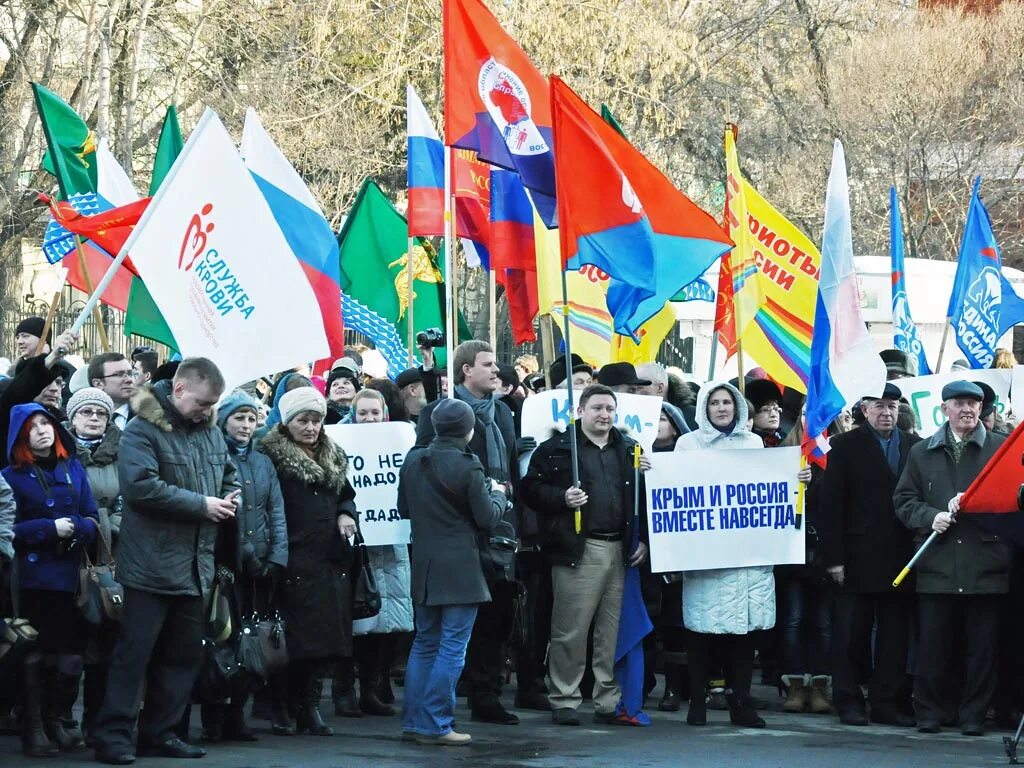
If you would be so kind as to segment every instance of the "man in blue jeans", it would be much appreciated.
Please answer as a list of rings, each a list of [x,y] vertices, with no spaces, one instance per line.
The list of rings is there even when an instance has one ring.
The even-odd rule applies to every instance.
[[[416,619],[416,635],[406,669],[403,714],[403,737],[415,739],[419,743],[451,746],[469,744],[471,736],[452,731],[455,702],[455,687],[465,663],[466,652],[479,605],[492,599],[480,563],[479,534],[490,532],[499,523],[509,503],[505,486],[486,477],[481,462],[468,448],[476,420],[472,407],[458,399],[445,399],[432,409],[429,416],[436,435],[428,445],[411,450],[400,472],[399,513],[412,522],[411,580]]]

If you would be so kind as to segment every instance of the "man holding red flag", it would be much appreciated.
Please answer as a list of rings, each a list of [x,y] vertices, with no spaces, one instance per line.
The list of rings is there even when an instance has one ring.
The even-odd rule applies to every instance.
[[[919,637],[914,697],[919,732],[938,733],[944,723],[959,721],[963,735],[982,736],[986,710],[995,692],[997,677],[997,628],[1000,597],[1009,590],[1010,546],[999,536],[985,531],[970,515],[957,518],[963,494],[992,458],[1006,438],[987,431],[979,421],[984,392],[975,384],[961,379],[943,386],[941,410],[948,420],[932,437],[915,445],[894,493],[895,515],[914,532],[918,544],[934,531],[940,534],[918,561],[917,578]],[[954,659],[955,638],[960,637],[965,651],[961,660]],[[958,701],[952,699],[953,681],[961,680]]]

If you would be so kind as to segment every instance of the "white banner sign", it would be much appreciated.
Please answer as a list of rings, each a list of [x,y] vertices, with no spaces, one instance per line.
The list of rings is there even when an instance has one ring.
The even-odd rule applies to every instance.
[[[399,518],[398,507],[398,488],[399,472],[407,453],[415,444],[415,428],[406,421],[374,424],[337,424],[323,427],[329,437],[344,449],[349,461],[348,478],[355,491],[355,504],[360,516],[360,529],[367,546],[382,545],[408,544],[410,540],[410,522]]]
[[[646,480],[651,562],[653,572],[689,571],[746,566],[805,563],[804,525],[797,529],[797,497],[800,448],[795,447],[765,449],[684,451],[651,454],[652,469],[646,473]]]
[[[995,412],[1005,416],[1010,408],[1009,395],[1012,371],[1008,369],[980,369],[964,371],[950,371],[927,376],[904,378],[893,381],[910,404],[918,424],[918,434],[923,437],[931,436],[946,420],[941,411],[941,391],[943,386],[953,381],[964,380],[975,382],[982,382],[992,387],[996,395]]]
[[[207,356],[220,367],[229,388],[267,373],[327,356],[328,346],[319,306],[308,279],[224,126],[212,110],[207,110],[125,246],[185,356]]]
[[[550,438],[557,432],[564,432],[569,423],[569,404],[566,390],[557,389],[543,392],[524,400],[522,417],[522,437],[533,437],[540,443]],[[661,404],[660,397],[620,393],[616,393],[617,408],[615,425],[641,444],[645,452],[651,451],[658,432]],[[575,391],[573,404],[578,408],[580,391]]]

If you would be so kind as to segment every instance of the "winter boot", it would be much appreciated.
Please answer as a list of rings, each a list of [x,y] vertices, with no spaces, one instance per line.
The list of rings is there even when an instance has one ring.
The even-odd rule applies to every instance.
[[[228,741],[251,742],[257,741],[258,737],[254,734],[245,721],[244,708],[247,697],[233,697],[226,709],[223,724],[223,738]]]
[[[43,702],[44,686],[42,670],[42,657],[38,654],[33,654],[26,658],[22,668],[23,679],[22,748],[25,755],[31,757],[56,757],[59,753],[59,747],[51,741],[44,727],[43,720]]]
[[[322,692],[322,681],[318,674],[311,670],[302,676],[301,697],[298,702],[296,717],[296,733],[308,733],[315,736],[333,736],[333,730],[324,723],[319,709],[319,705]]]
[[[288,689],[287,672],[282,670],[271,675],[268,686],[270,690],[270,716],[272,731],[274,735],[290,736],[295,735],[295,727],[289,714],[288,699]]]
[[[381,676],[377,690],[378,696],[381,702],[389,705],[395,703],[395,698],[392,686],[390,674],[386,672]]]
[[[395,710],[380,700],[378,693],[381,678],[385,676],[377,656],[363,660],[359,668],[359,687],[360,691],[359,704],[363,713],[374,716],[391,716],[395,715]]]
[[[221,701],[204,702],[201,707],[201,722],[202,726],[201,741],[208,743],[216,743],[222,741],[224,737],[225,711],[225,703]]]
[[[809,701],[811,711],[816,714],[829,714],[834,712],[829,700],[828,694],[829,676],[814,676],[811,681],[810,696]]]
[[[676,712],[680,710],[681,698],[680,691],[682,679],[682,671],[680,665],[672,663],[666,663],[664,666],[665,688],[662,700],[658,706],[659,711]]]
[[[50,740],[56,744],[61,752],[73,752],[85,748],[84,739],[79,723],[72,717],[72,710],[78,698],[82,668],[82,657],[74,655],[61,655],[56,657],[54,666],[47,669],[47,689],[44,693],[43,723]]]
[[[363,713],[355,691],[354,659],[346,658],[337,663],[332,688],[332,698],[336,715],[344,717],[355,718],[361,717]]]
[[[764,728],[766,724],[764,720],[758,716],[748,695],[742,697],[731,691],[727,691],[725,697],[729,710],[731,723],[742,727],[753,728]]]
[[[803,712],[808,702],[809,691],[805,683],[805,677],[802,675],[786,675],[782,677],[787,683],[786,699],[783,705],[783,711],[790,713],[799,713]]]

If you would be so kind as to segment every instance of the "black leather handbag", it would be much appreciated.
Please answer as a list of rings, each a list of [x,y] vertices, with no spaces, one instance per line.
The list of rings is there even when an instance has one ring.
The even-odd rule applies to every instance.
[[[116,565],[106,539],[101,533],[98,538],[100,545],[100,555],[104,563],[97,565],[92,562],[85,547],[82,548],[82,562],[80,566],[76,603],[78,609],[85,621],[92,625],[97,626],[106,623],[120,623],[124,597],[123,586],[115,580]]]

